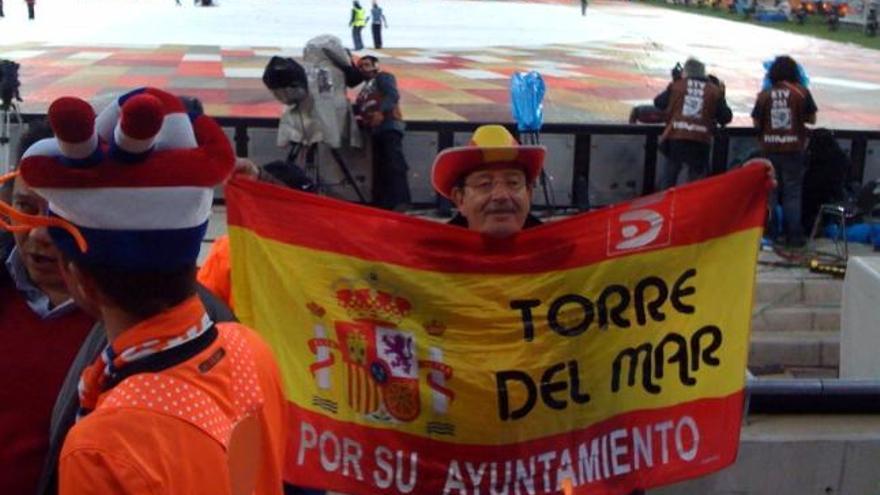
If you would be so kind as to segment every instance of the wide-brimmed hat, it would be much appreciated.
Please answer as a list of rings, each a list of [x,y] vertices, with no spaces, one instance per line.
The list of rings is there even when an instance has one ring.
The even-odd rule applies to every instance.
[[[469,143],[465,146],[449,148],[440,152],[435,159],[432,169],[432,184],[436,191],[444,197],[450,198],[452,189],[461,178],[478,169],[495,168],[518,168],[523,170],[529,183],[534,182],[543,167],[546,147],[534,145],[520,145],[506,128],[500,125],[484,125],[476,129]]]

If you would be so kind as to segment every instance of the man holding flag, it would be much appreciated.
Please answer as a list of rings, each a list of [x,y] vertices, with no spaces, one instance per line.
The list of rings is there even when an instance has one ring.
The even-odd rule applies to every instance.
[[[291,433],[285,477],[299,485],[361,495],[375,494],[506,492],[554,493],[568,486],[575,493],[622,495],[714,472],[735,461],[742,410],[754,268],[764,219],[768,171],[754,167],[530,229],[529,212],[534,182],[544,164],[544,148],[518,144],[502,126],[481,126],[468,145],[438,154],[431,176],[436,191],[454,201],[462,214],[453,227],[249,181],[235,180],[227,185],[233,291],[239,318],[259,329],[278,355],[287,386]],[[743,199],[734,208],[710,199],[731,194]]]
[[[541,221],[529,212],[535,183],[543,168],[546,151],[545,146],[529,145],[520,145],[505,127],[498,125],[485,125],[477,127],[468,146],[449,148],[438,154],[432,167],[432,184],[439,194],[453,201],[459,213],[448,223],[468,228],[491,237],[505,238],[517,233],[523,229],[540,225]],[[775,184],[774,169],[768,162],[761,162],[767,169],[768,178]]]
[[[453,201],[459,214],[449,222],[491,237],[504,238],[541,223],[530,211],[534,184],[543,167],[546,150],[544,146],[520,145],[504,126],[498,125],[485,125],[476,129],[468,146],[445,149],[436,157],[432,170],[432,184],[439,194]]]

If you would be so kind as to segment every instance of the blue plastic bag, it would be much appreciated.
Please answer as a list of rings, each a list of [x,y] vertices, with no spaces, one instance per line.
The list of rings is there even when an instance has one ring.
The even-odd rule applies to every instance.
[[[869,224],[862,223],[847,225],[845,233],[846,240],[850,242],[865,243],[871,243],[872,239],[872,228]],[[838,224],[834,223],[831,223],[825,226],[824,231],[825,236],[832,239],[841,238],[840,228]]]
[[[534,70],[529,72],[516,72],[511,76],[510,89],[513,117],[517,123],[518,132],[539,132],[543,122],[543,99],[545,92],[545,84],[540,74]]]
[[[769,71],[775,59],[776,58],[763,61],[763,66],[765,70],[765,75],[762,84],[762,90],[769,90],[772,86],[769,77]],[[799,82],[803,87],[808,88],[809,86],[810,79],[802,65],[798,63],[797,67]]]

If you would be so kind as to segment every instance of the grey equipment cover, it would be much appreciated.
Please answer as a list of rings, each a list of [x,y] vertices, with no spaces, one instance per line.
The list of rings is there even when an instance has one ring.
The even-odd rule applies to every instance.
[[[331,35],[321,35],[308,41],[303,52],[303,64],[307,75],[309,91],[313,105],[310,113],[322,135],[323,140],[309,139],[308,142],[323,142],[332,148],[349,147],[362,148],[362,137],[359,129],[355,123],[351,105],[347,97],[344,75],[323,52],[324,47],[339,55],[341,59],[348,60],[349,56],[345,50],[339,38]],[[279,145],[281,140],[281,129],[279,129]],[[295,124],[297,119],[292,119]]]

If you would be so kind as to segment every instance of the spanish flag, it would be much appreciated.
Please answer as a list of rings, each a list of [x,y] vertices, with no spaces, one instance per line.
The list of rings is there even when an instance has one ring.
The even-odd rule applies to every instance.
[[[559,493],[623,494],[708,474],[734,462],[739,441],[756,263],[768,189],[765,167],[751,166],[685,186],[535,227],[506,240],[488,239],[462,228],[248,181],[232,180],[227,189],[234,301],[240,319],[260,332],[273,348],[285,376],[291,423],[286,478],[298,485],[355,494],[518,494]]]

